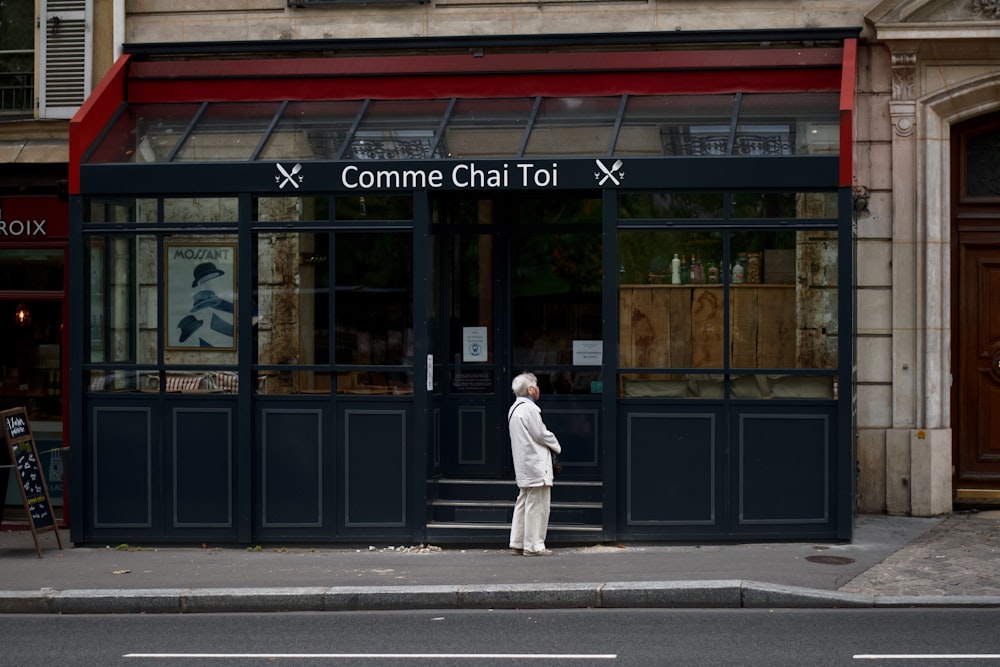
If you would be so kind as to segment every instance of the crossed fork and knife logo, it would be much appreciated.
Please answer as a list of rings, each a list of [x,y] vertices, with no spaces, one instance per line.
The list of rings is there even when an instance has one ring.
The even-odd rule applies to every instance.
[[[279,189],[283,189],[286,185],[290,184],[297,190],[304,177],[298,175],[302,168],[301,163],[297,163],[292,167],[290,173],[281,163],[275,165],[280,174],[275,176],[275,181],[279,183]]]
[[[603,185],[609,180],[615,185],[619,185],[624,178],[625,172],[620,170],[623,164],[622,160],[616,159],[609,169],[600,159],[594,160],[601,171],[593,173],[596,180],[598,178],[598,185]]]

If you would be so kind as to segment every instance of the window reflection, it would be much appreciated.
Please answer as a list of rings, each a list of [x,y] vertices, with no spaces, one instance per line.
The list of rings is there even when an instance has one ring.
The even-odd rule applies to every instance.
[[[0,410],[25,406],[30,419],[47,420],[58,420],[62,413],[61,364],[62,300],[21,297],[9,300],[0,295],[0,358]],[[60,264],[63,251],[59,250]],[[34,251],[45,255],[46,251]],[[1,282],[0,287],[7,287]]]
[[[408,233],[345,233],[337,236],[335,272],[336,294],[335,332],[337,363],[395,365],[410,365],[413,360],[412,297],[412,235]]]
[[[691,398],[722,397],[725,389],[732,398],[832,398],[835,393],[832,375],[781,374],[777,369],[808,370],[835,370],[838,363],[838,235],[832,231],[733,231],[719,232],[628,230],[619,232],[619,365],[625,372],[618,392],[625,397]],[[728,375],[730,369],[766,369],[771,372]]]
[[[522,236],[513,238],[513,297],[511,326],[514,343],[514,365],[520,367],[537,369],[555,365],[564,366],[579,365],[573,356],[582,341],[593,341],[595,345],[602,339],[601,296],[601,236],[597,232]],[[575,387],[572,378],[555,377],[552,381],[553,392]],[[586,392],[591,391],[587,381]]]
[[[257,234],[253,323],[256,341],[257,364],[320,364],[329,362],[329,233],[263,233]]]
[[[839,94],[819,91],[774,94],[565,96],[517,98],[310,101],[222,103],[128,104],[86,159],[90,163],[121,162],[164,162],[176,160],[394,160],[492,157],[594,155],[669,157],[678,156],[767,156],[837,154],[839,150]]]

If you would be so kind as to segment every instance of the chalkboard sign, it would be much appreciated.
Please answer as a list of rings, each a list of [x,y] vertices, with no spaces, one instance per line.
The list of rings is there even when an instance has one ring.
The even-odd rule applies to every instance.
[[[62,546],[44,476],[42,472],[29,421],[24,408],[14,408],[0,413],[2,419],[8,457],[8,465],[13,467],[35,543],[38,556],[43,557],[38,540],[38,533],[50,531],[55,533],[60,550]]]

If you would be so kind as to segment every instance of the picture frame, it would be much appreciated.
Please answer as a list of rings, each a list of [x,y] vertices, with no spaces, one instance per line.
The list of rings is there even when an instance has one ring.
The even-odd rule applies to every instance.
[[[171,350],[200,350],[205,351],[236,350],[236,243],[166,242],[164,246],[165,283],[164,330],[165,348]]]

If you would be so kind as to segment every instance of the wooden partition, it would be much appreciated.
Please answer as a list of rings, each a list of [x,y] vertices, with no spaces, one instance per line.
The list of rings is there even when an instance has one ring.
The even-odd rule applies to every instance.
[[[723,368],[724,324],[723,285],[622,285],[619,292],[620,364],[621,368]],[[731,366],[739,368],[796,368],[796,286],[787,284],[730,285]]]

